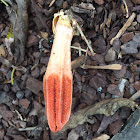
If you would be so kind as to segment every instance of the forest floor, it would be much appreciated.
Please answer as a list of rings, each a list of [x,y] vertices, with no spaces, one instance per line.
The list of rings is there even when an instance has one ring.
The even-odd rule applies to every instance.
[[[21,10],[26,10],[26,5],[21,5],[15,2],[14,5],[7,3],[12,10],[8,13],[7,7],[2,3],[0,3],[0,140],[61,140],[59,139],[66,140],[108,140],[121,131],[127,120],[140,103],[140,0],[56,0],[50,6],[51,0],[29,0],[27,11],[28,15],[25,22]],[[73,79],[73,92],[71,116],[69,121],[62,131],[55,133],[51,132],[47,123],[44,100],[43,89],[43,77],[45,73],[49,59],[54,36],[52,30],[52,22],[54,14],[62,9],[65,10],[71,9],[74,14],[76,19],[92,48],[96,54],[92,55],[87,45],[80,35],[78,36],[74,36],[71,43],[71,55]],[[10,27],[13,23],[9,17],[10,13],[15,19],[13,22],[18,19],[20,20],[19,25],[17,21],[12,32]],[[16,44],[12,45],[8,45],[9,41],[9,37],[12,37],[14,32]],[[18,13],[16,18],[14,17],[14,13]],[[21,50],[16,46],[21,46]],[[25,30],[21,31],[24,26]],[[97,66],[102,66],[101,69]],[[114,64],[119,64],[114,66]]]

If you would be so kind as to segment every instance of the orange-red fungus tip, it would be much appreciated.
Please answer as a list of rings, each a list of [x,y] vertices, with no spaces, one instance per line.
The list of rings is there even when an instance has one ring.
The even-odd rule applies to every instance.
[[[73,34],[72,28],[62,24],[61,22],[58,22],[55,29],[55,36],[52,49],[51,54],[47,68],[43,81],[43,86],[46,112],[49,126],[51,130],[51,131],[55,132],[60,131],[67,122],[69,119],[71,110],[72,94],[72,81],[71,62],[71,58],[70,47]]]

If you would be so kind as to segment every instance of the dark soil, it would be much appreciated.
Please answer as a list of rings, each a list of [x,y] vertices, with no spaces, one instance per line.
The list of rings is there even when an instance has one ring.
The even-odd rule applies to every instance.
[[[83,32],[89,41],[91,41],[91,45],[96,54],[93,57],[89,50],[85,64],[97,66],[97,65],[120,64],[124,67],[119,71],[111,70],[83,69],[79,66],[73,70],[73,99],[72,114],[86,107],[94,104],[106,99],[123,97],[128,99],[140,89],[140,4],[140,0],[125,0],[128,7],[129,16],[131,16],[134,11],[136,16],[132,23],[123,34],[122,36],[114,41],[113,45],[110,44],[110,40],[115,36],[125,23],[127,20],[125,7],[122,0],[117,0],[59,0],[55,1],[53,5],[49,7],[51,0],[31,0],[35,2],[29,2],[28,14],[29,18],[28,37],[25,49],[25,56],[24,60],[20,65],[21,69],[15,71],[13,76],[14,80],[13,86],[10,81],[11,77],[12,67],[6,65],[3,58],[9,60],[8,50],[5,47],[5,40],[10,24],[9,18],[4,4],[0,3],[0,140],[50,140],[65,139],[72,140],[90,140],[102,134],[106,134],[111,137],[118,133],[126,122],[126,121],[133,111],[125,106],[121,108],[112,116],[98,115],[89,116],[90,121],[80,125],[75,128],[68,130],[62,134],[57,133],[52,133],[49,128],[45,114],[45,108],[42,84],[43,78],[49,59],[54,36],[52,30],[52,22],[54,13],[55,13],[62,9],[66,10],[72,8],[78,22]],[[81,36],[74,36],[71,44],[74,46],[80,45],[82,49],[87,49],[87,45]],[[79,57],[79,51],[75,49],[71,49],[71,53],[72,61]],[[91,7],[95,7],[95,9],[81,8],[79,5],[83,2]],[[139,98],[134,101],[139,105],[140,103],[140,98]],[[123,90],[120,89],[119,85],[123,85]],[[41,39],[44,33],[45,39]],[[85,51],[81,53],[85,56]]]

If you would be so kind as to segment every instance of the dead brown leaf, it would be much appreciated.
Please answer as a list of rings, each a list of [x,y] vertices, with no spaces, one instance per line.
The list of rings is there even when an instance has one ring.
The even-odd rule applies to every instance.
[[[103,114],[107,116],[111,116],[112,115],[120,108],[124,106],[127,107],[131,108],[133,111],[136,106],[137,108],[137,104],[135,102],[125,98],[118,98],[116,99],[110,99],[104,100],[100,102],[93,105],[87,107],[71,115],[71,116],[68,123],[67,123],[59,133],[62,133],[69,129],[74,128],[78,125],[81,124],[82,124],[88,121],[88,117],[93,115],[96,114]]]

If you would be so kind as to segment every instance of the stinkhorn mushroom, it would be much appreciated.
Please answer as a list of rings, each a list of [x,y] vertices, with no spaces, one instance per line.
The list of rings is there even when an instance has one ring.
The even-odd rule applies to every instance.
[[[55,132],[60,131],[67,122],[69,119],[71,111],[72,95],[72,81],[71,60],[71,52],[70,50],[71,42],[73,35],[73,29],[71,25],[70,21],[67,15],[66,15],[62,12],[59,13],[54,15],[53,24],[53,31],[55,35],[52,48],[50,57],[46,72],[44,76],[43,83],[43,87],[45,104],[46,112],[49,126],[52,132]]]

